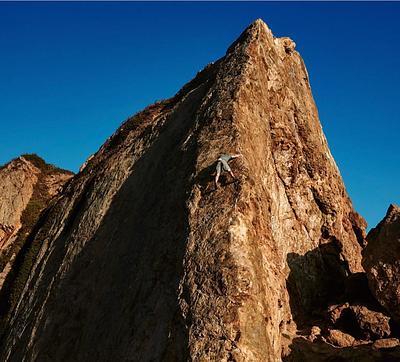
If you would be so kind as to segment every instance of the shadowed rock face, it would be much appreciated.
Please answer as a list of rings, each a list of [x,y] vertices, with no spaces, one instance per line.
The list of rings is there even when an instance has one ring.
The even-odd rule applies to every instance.
[[[400,269],[400,207],[391,204],[384,219],[373,229],[368,233],[368,244],[363,253],[363,265],[366,271],[367,276],[370,288],[376,299],[399,323],[400,321],[400,281],[399,277]]]
[[[42,247],[19,303],[3,337],[1,360],[117,360],[148,361],[161,360],[276,361],[299,323],[315,309],[327,304],[333,281],[338,293],[343,290],[346,276],[361,271],[361,247],[364,243],[364,221],[354,211],[322,131],[303,62],[289,38],[275,39],[265,23],[257,19],[231,46],[224,57],[204,69],[173,98],[153,105],[125,122],[66,187],[61,198],[50,208],[33,238],[41,241]],[[240,178],[234,183],[222,178],[222,187],[215,190],[211,179],[215,161],[221,153],[242,152],[243,158],[232,162],[231,167]]]

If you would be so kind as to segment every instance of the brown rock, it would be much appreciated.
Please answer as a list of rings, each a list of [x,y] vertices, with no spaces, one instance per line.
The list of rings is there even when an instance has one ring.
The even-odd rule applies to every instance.
[[[285,362],[297,362],[301,361],[324,362],[330,361],[345,362],[351,361],[370,362],[382,361],[380,362],[399,361],[400,359],[400,347],[390,348],[385,348],[377,349],[368,344],[357,345],[357,341],[353,346],[339,348],[329,343],[325,343],[321,341],[313,343],[303,338],[296,338],[290,347],[292,352],[288,355],[284,355],[282,360]]]
[[[351,306],[342,310],[340,317],[336,322],[336,325],[345,331],[351,334],[358,339],[364,339],[368,340],[386,337],[391,334],[389,322],[390,318],[379,312],[369,310],[366,306]]]
[[[360,235],[364,233],[365,223],[354,211],[320,125],[303,61],[290,41],[276,39],[262,20],[256,20],[231,46],[224,57],[204,69],[173,98],[153,105],[126,121],[64,189],[62,197],[51,207],[34,239],[43,241],[37,260],[4,335],[0,358],[16,360],[147,360],[278,361],[285,338],[316,309],[326,306],[332,296],[344,291],[344,281],[350,273],[362,272]],[[220,154],[241,152],[244,157],[231,163],[238,180],[232,182],[224,175],[219,189],[215,190],[213,184],[214,163]]]
[[[48,164],[35,154],[28,154],[17,158],[0,168],[0,330],[10,315],[17,302],[17,298],[21,292],[42,241],[38,240],[34,244],[28,241],[29,235],[38,221],[42,211],[50,204],[67,180],[72,177],[72,173]]]
[[[334,324],[338,321],[342,314],[343,310],[349,308],[349,303],[343,303],[345,304],[333,305],[329,306],[328,309],[328,318],[331,323]]]
[[[358,339],[354,342],[353,346],[371,345],[371,341],[369,340]]]
[[[38,180],[39,169],[22,157],[20,157],[3,166],[0,170],[0,231],[0,250],[3,254],[9,246],[13,242],[13,238],[21,227],[21,218],[23,210],[25,209],[32,195],[34,187]]]
[[[376,349],[393,348],[398,347],[400,344],[398,339],[396,338],[388,338],[384,339],[380,339],[375,341],[372,346]]]
[[[368,244],[363,253],[363,265],[366,271],[369,284],[371,290],[377,300],[398,323],[400,320],[400,278],[398,277],[400,274],[400,208],[392,204],[389,208],[385,217],[378,225],[378,226],[370,231],[367,238]]]
[[[312,341],[316,340],[321,334],[321,328],[317,326],[313,326],[310,331],[309,339]]]
[[[62,170],[50,165],[46,164],[42,159],[35,155],[24,155],[13,160],[0,168],[0,289],[12,266],[12,260],[23,246],[25,237],[29,232],[37,221],[42,210],[47,205],[51,198],[55,196],[63,184],[73,176],[71,172]]]
[[[355,342],[355,338],[352,336],[339,330],[332,329],[334,330],[329,330],[326,339],[328,342],[336,346],[341,347],[348,347],[352,346]]]
[[[79,171],[80,172],[82,172],[86,167],[91,160],[94,156],[93,154],[89,156],[84,163],[80,166]]]

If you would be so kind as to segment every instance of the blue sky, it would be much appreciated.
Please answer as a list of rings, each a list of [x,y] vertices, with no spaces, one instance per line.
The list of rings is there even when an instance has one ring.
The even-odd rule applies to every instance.
[[[0,124],[1,130],[0,165],[22,153],[35,152],[51,163],[76,171],[87,156],[94,152],[125,118],[156,100],[170,97],[208,63],[224,55],[226,49],[249,23],[261,17],[277,36],[289,36],[294,39],[309,71],[312,89],[326,136],[356,209],[374,226],[384,215],[389,203],[400,203],[399,103],[400,69],[400,31],[398,26],[400,3],[343,2],[223,3],[125,3],[43,3],[0,3]]]

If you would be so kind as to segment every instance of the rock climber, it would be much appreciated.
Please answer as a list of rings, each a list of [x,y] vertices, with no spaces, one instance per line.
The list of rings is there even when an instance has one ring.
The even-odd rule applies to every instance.
[[[235,180],[235,176],[232,171],[228,163],[231,160],[240,157],[242,157],[242,154],[232,154],[234,155],[226,154],[221,154],[217,161],[216,170],[215,183],[215,187],[218,188],[218,181],[222,171],[225,171],[229,173],[233,180],[234,178]]]

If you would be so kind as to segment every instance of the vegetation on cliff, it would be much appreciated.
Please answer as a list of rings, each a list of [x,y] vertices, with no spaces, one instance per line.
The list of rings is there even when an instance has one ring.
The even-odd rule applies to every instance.
[[[17,162],[22,159],[34,166],[38,170],[36,173],[37,179],[34,185],[32,194],[26,206],[23,210],[20,219],[21,226],[12,244],[1,254],[0,263],[0,270],[3,270],[8,262],[13,263],[0,290],[0,327],[6,322],[10,312],[15,306],[24,286],[40,248],[41,242],[37,240],[34,242],[32,237],[29,237],[33,231],[42,213],[52,202],[54,195],[54,190],[50,190],[55,184],[59,187],[74,174],[70,171],[59,168],[51,164],[46,163],[42,158],[35,154],[24,154],[19,157],[6,164],[3,168],[13,162]]]

